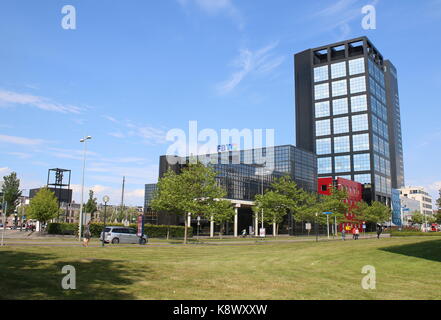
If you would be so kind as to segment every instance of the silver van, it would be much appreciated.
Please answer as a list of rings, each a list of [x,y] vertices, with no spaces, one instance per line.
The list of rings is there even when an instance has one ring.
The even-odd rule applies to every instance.
[[[137,230],[133,228],[124,227],[116,226],[110,226],[105,228],[104,233],[105,231],[105,237],[104,242],[107,243],[117,244],[121,243],[128,244],[146,244],[148,240],[147,234],[144,234],[142,239],[140,243],[140,238],[137,234]],[[103,241],[103,232],[101,232],[100,240]]]

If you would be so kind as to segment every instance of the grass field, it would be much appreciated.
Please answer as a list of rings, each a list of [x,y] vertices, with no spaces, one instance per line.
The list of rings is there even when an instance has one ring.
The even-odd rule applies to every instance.
[[[427,238],[411,237],[407,238],[376,239],[353,241],[313,242],[229,245],[217,246],[203,245],[144,247],[49,247],[0,247],[0,299],[230,299],[441,299],[441,238]],[[77,290],[62,290],[61,285],[61,267],[69,264],[76,268]],[[361,272],[363,265],[373,265],[377,272],[377,290],[365,290],[361,288],[361,281],[364,276]]]

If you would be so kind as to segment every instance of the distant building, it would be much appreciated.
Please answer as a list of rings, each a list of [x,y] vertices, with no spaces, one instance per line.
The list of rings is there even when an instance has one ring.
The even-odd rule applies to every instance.
[[[402,197],[408,198],[419,201],[420,205],[420,207],[418,211],[426,215],[433,215],[434,213],[431,195],[425,191],[423,187],[414,187],[408,186],[410,187],[404,187],[400,189],[400,193]]]
[[[348,226],[353,227],[358,227],[361,231],[362,225],[361,226],[362,221],[358,221],[356,216],[354,215],[352,211],[361,200],[362,202],[363,189],[363,185],[357,182],[342,178],[323,177],[318,179],[318,193],[324,195],[331,195],[332,187],[333,187],[339,190],[344,190],[348,193],[348,197],[345,202],[349,204],[349,209],[346,215],[346,218],[355,222],[351,222],[340,224],[339,229],[340,231],[344,228]]]
[[[412,216],[416,213],[420,213],[421,207],[421,202],[417,200],[412,199],[408,197],[400,196],[401,208],[402,215],[403,225],[409,225],[412,219]]]

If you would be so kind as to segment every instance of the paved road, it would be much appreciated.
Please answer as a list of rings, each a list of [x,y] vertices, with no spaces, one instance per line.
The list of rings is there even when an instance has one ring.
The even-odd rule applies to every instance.
[[[59,237],[43,237],[39,236],[27,237],[23,233],[17,234],[18,233],[11,234],[5,235],[4,242],[5,246],[42,246],[65,247],[77,247],[82,246],[82,243],[71,237],[67,238]],[[305,238],[300,237],[296,239],[289,238],[273,240],[270,238],[265,240],[252,238],[248,240],[227,240],[223,241],[219,240],[204,241],[202,238],[200,242],[191,242],[187,245],[194,246],[223,246],[258,245],[282,243],[309,242],[317,240],[313,237]],[[105,245],[111,247],[166,247],[164,246],[173,247],[183,246],[179,243],[167,242],[162,242],[151,240],[146,246],[142,246],[135,244]],[[340,237],[327,239],[325,236],[318,239],[320,242],[333,241],[342,241]],[[371,239],[376,238],[376,235],[361,235],[359,239]],[[101,243],[96,241],[92,241],[89,246],[92,247],[101,247]],[[346,241],[354,241],[351,236],[347,236]],[[380,237],[385,238],[390,237],[390,234],[384,234]]]

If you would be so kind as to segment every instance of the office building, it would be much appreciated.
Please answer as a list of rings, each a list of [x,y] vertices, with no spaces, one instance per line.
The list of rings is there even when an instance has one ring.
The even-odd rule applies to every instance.
[[[318,178],[318,193],[327,196],[331,195],[332,188],[339,190],[346,190],[348,197],[345,201],[349,207],[348,211],[345,215],[348,221],[344,223],[340,224],[338,230],[340,231],[344,228],[349,227],[351,228],[356,227],[362,230],[362,221],[357,220],[357,218],[353,212],[353,210],[362,199],[363,193],[363,184],[350,180],[342,178],[338,178],[334,179],[330,177],[325,177],[321,178]]]
[[[236,151],[228,151],[198,156],[198,161],[211,167],[219,174],[215,177],[220,186],[224,188],[227,194],[225,198],[231,201],[235,206],[238,214],[237,221],[234,225],[235,234],[237,234],[237,229],[250,231],[250,226],[256,232],[256,222],[253,218],[252,208],[256,194],[260,194],[270,187],[271,183],[276,179],[286,175],[290,176],[301,188],[310,192],[317,192],[317,168],[316,157],[312,152],[306,151],[291,145],[284,145],[271,148],[266,148]],[[168,170],[172,170],[178,173],[190,163],[190,157],[174,157],[172,162],[167,156],[160,156],[159,177],[163,177]],[[183,218],[175,215],[157,214],[157,224],[183,224]],[[149,204],[156,186],[148,183],[145,187],[145,212],[150,211]],[[293,218],[289,216],[279,229],[281,233],[292,232],[295,228]],[[201,220],[204,226],[210,221]],[[198,223],[194,218],[192,224]]]
[[[397,71],[390,61],[384,59],[367,37],[362,37],[306,50],[295,55],[296,123],[296,135],[297,147],[316,153],[318,158],[318,177],[340,177],[365,184],[364,199],[369,202],[375,200],[391,205],[392,189],[403,187],[404,181],[400,115],[397,82]]]
[[[400,189],[400,191],[401,197],[408,198],[418,201],[419,201],[419,212],[425,215],[433,215],[434,213],[431,195],[425,191],[423,187],[412,187],[408,186],[410,187],[405,187]]]

